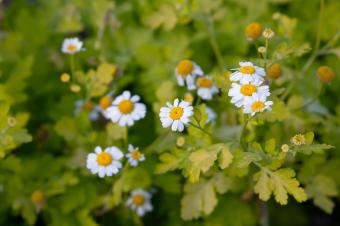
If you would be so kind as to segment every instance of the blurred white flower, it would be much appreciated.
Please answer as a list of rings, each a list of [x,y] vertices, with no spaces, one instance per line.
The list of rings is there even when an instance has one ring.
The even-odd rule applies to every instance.
[[[137,213],[137,215],[142,216],[144,216],[147,212],[151,212],[153,209],[153,207],[151,203],[151,194],[147,192],[142,189],[136,189],[132,191],[130,196],[126,202],[126,206],[127,206]]]

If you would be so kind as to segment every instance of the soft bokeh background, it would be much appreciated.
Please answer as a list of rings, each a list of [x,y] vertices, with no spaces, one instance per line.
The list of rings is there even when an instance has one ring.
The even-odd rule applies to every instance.
[[[274,136],[281,144],[300,131],[314,131],[316,138],[337,147],[325,154],[303,157],[293,166],[301,172],[297,176],[303,180],[319,173],[329,176],[339,192],[340,186],[340,176],[338,172],[340,164],[340,95],[339,62],[340,0],[325,0],[324,11],[320,27],[320,47],[326,46],[330,41],[331,47],[320,53],[310,67],[300,76],[301,69],[313,52],[317,36],[320,1],[316,0],[154,0],[3,0],[0,4],[0,98],[10,104],[10,114],[16,117],[19,128],[7,137],[1,133],[0,160],[0,225],[50,225],[54,226],[82,225],[87,226],[104,225],[142,225],[143,222],[122,205],[107,211],[105,204],[111,199],[114,179],[101,180],[89,174],[84,165],[85,156],[98,144],[108,145],[122,136],[117,128],[107,128],[104,119],[92,124],[85,113],[74,117],[76,100],[82,99],[82,93],[71,92],[69,85],[61,82],[59,76],[65,72],[69,72],[69,57],[61,53],[60,49],[63,38],[76,36],[83,40],[86,50],[76,55],[76,69],[85,73],[104,62],[108,62],[116,67],[114,87],[107,89],[119,93],[126,88],[139,94],[150,110],[146,118],[132,127],[129,133],[129,140],[144,148],[161,133],[156,110],[164,100],[183,95],[185,90],[177,88],[173,74],[175,67],[179,60],[187,58],[193,59],[219,82],[219,87],[224,88],[223,71],[237,66],[239,61],[257,58],[256,45],[263,45],[263,41],[249,42],[244,35],[244,28],[251,22],[256,21],[274,30],[276,34],[268,50],[286,57],[281,63],[283,70],[283,76],[273,83],[273,87],[287,87],[290,81],[296,79],[296,84],[284,102],[296,107],[317,92],[320,83],[315,74],[316,69],[322,65],[329,65],[337,74],[333,82],[325,86],[321,95],[305,112],[281,112],[283,119],[272,126],[262,126],[255,132],[258,139]],[[173,172],[165,176],[156,176],[152,174],[159,155],[156,150],[148,163],[142,166],[144,174],[132,177],[141,187],[156,187],[158,191],[153,200],[155,212],[144,217],[144,225],[223,225],[238,226],[258,224],[259,210],[256,199],[249,202],[241,200],[247,181],[232,193],[219,197],[219,205],[211,215],[201,220],[187,222],[180,219],[179,209],[184,179]],[[336,206],[332,213],[325,213],[310,200],[300,205],[290,198],[288,206],[281,206],[271,200],[268,205],[270,225],[322,226],[339,224],[340,207]],[[220,114],[218,125],[236,125],[236,116],[232,112],[225,93],[210,104]],[[37,190],[42,190],[48,198],[45,207],[38,213],[31,201],[31,194]],[[334,195],[333,202],[338,204],[339,195]],[[100,96],[93,96],[92,101],[97,103]],[[7,122],[7,112],[2,120]]]

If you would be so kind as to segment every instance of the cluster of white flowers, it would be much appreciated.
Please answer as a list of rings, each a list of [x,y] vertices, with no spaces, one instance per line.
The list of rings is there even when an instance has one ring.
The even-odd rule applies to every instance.
[[[211,100],[214,94],[218,93],[218,89],[214,84],[211,77],[204,74],[201,68],[194,62],[190,60],[181,60],[177,65],[175,70],[175,74],[177,79],[177,81],[180,86],[184,86],[186,85],[189,90],[193,90],[197,89],[197,95],[201,97],[204,100]]]
[[[105,148],[104,151],[101,147],[97,146],[93,153],[88,154],[87,159],[87,168],[94,174],[98,174],[98,176],[102,178],[106,176],[111,176],[118,173],[122,165],[121,161],[124,156],[123,152],[119,148],[114,146]],[[128,152],[125,156],[128,160],[129,164],[135,168],[140,162],[145,160],[145,156],[140,151],[138,147],[133,147],[130,143],[128,146]]]
[[[227,94],[232,98],[231,101],[237,108],[243,107],[244,113],[254,115],[258,112],[262,112],[265,110],[271,110],[272,101],[267,101],[267,98],[270,94],[269,87],[266,85],[262,85],[264,81],[264,76],[267,74],[263,68],[255,66],[250,62],[240,62],[240,68],[232,69],[236,71],[230,75],[230,79],[233,83],[232,82],[232,87]]]

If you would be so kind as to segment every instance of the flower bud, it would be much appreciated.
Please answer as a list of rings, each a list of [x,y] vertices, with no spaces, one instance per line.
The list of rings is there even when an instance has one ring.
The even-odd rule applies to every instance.
[[[262,25],[256,22],[252,22],[254,23],[250,23],[245,29],[245,34],[247,38],[251,40],[254,39],[258,39],[261,35],[263,31],[263,29]]]
[[[323,82],[325,83],[329,83],[334,79],[335,75],[335,73],[332,68],[331,68],[327,66],[322,66],[317,69],[317,73],[316,73],[318,78]]]

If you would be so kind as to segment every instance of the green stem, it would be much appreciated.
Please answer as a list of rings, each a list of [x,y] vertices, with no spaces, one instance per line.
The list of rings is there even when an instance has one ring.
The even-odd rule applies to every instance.
[[[269,40],[267,39],[265,39],[265,48],[266,50],[264,54],[264,69],[267,70],[267,64],[268,54]]]
[[[249,120],[250,122],[251,116],[249,119],[246,114],[243,114],[244,119],[244,123],[241,131],[240,138],[240,144],[243,148],[245,151],[247,148],[247,146],[245,140],[246,127],[247,127]]]
[[[71,78],[74,79],[75,67],[74,58],[74,54],[70,54],[70,64],[71,74]]]
[[[317,57],[320,46],[321,33],[322,21],[324,10],[324,0],[320,0],[320,10],[318,22],[317,33],[316,37],[315,48],[313,53],[308,60],[304,66],[302,70],[302,74],[304,74],[310,67],[316,58]]]
[[[216,39],[216,35],[215,31],[214,24],[210,16],[211,15],[204,15],[205,21],[207,25],[208,34],[210,43],[213,50],[215,56],[218,62],[219,67],[222,72],[224,67],[224,62],[222,54],[217,41]]]
[[[212,133],[211,135],[211,133],[207,131],[203,128],[200,126],[194,124],[190,122],[188,124],[200,130],[206,134],[212,137],[213,139],[214,137]]]

